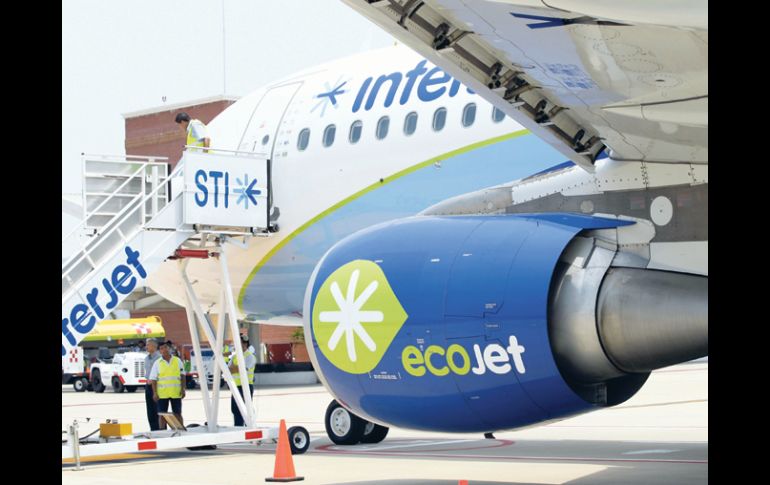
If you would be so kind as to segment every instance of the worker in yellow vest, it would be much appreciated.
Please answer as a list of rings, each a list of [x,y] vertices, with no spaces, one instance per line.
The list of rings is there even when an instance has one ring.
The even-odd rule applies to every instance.
[[[186,395],[185,389],[186,379],[182,361],[179,357],[172,355],[169,346],[166,342],[162,342],[159,347],[161,358],[156,360],[149,375],[149,379],[153,393],[153,399],[157,404],[157,413],[167,412],[170,403],[172,410],[179,422],[183,424],[182,411],[182,400]],[[165,420],[159,416],[159,423],[160,429],[165,429]]]
[[[241,335],[241,342],[244,358],[244,363],[247,371],[247,375],[249,391],[250,396],[253,396],[253,392],[254,372],[257,360],[255,355],[249,349],[249,340],[247,335]],[[243,389],[241,385],[242,378],[239,372],[237,353],[234,352],[230,360],[229,369],[232,374],[239,393],[243,396]],[[245,426],[244,418],[241,414],[234,398],[231,395],[231,410],[234,416],[234,426]]]
[[[175,116],[175,121],[186,133],[186,146],[192,146],[208,148],[210,145],[210,140],[206,125],[198,119],[191,119],[189,115],[184,112],[180,112]],[[197,151],[199,150],[191,149],[191,151]],[[208,150],[204,150],[204,152],[208,152]]]

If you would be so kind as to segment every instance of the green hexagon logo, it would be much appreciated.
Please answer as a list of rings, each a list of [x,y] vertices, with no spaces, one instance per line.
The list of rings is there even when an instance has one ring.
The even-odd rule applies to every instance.
[[[370,372],[380,361],[408,316],[395,295],[383,271],[376,263],[366,260],[355,260],[340,267],[325,280],[316,295],[312,315],[312,326],[315,338],[322,353],[334,366],[348,373],[359,374]]]

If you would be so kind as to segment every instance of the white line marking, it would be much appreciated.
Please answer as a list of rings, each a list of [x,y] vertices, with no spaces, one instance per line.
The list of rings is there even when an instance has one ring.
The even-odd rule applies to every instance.
[[[464,440],[436,441],[429,440],[420,440],[420,441],[407,445],[395,445],[378,447],[376,446],[359,447],[356,449],[370,451],[378,451],[390,449],[401,448],[406,448],[423,446],[438,445],[452,444],[459,443],[468,443],[474,441]]]
[[[621,453],[624,455],[640,455],[644,454],[665,453],[671,453],[679,450],[656,449],[651,449],[649,450],[643,450],[627,452]]]

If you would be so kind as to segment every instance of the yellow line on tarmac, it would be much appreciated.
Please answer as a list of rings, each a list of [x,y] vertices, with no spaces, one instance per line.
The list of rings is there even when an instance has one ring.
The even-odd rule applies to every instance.
[[[151,458],[161,456],[156,454],[123,453],[124,454],[117,454],[83,457],[80,458],[81,463],[88,462],[108,461],[117,460],[124,460],[140,458]],[[62,464],[74,464],[75,462],[73,458],[62,459]]]

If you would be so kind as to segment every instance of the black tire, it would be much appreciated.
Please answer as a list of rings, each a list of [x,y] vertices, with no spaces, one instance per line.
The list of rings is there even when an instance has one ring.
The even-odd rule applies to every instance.
[[[327,408],[325,415],[325,426],[327,434],[331,441],[338,445],[353,445],[359,443],[363,436],[365,428],[366,421],[355,415],[343,407],[334,399]]]
[[[195,389],[196,387],[196,383],[194,379],[191,378],[186,380],[186,389],[191,390]]]
[[[138,387],[139,386],[125,386],[126,391],[130,393],[135,393]]]
[[[287,431],[290,446],[292,454],[303,454],[308,450],[310,443],[310,439],[308,431],[304,428],[300,426],[289,427]]]
[[[113,377],[112,382],[112,386],[113,392],[117,393],[121,393],[125,392],[125,386],[120,381],[118,377]]]
[[[91,384],[94,392],[98,393],[102,393],[105,391],[105,387],[102,382],[101,379],[100,371],[97,369],[92,372],[91,377]]]
[[[376,443],[383,441],[389,432],[389,428],[387,427],[372,423],[367,422],[364,435],[361,440],[361,443],[371,444]]]
[[[87,379],[83,378],[76,378],[73,382],[73,387],[76,392],[85,392],[88,386],[88,382]]]

